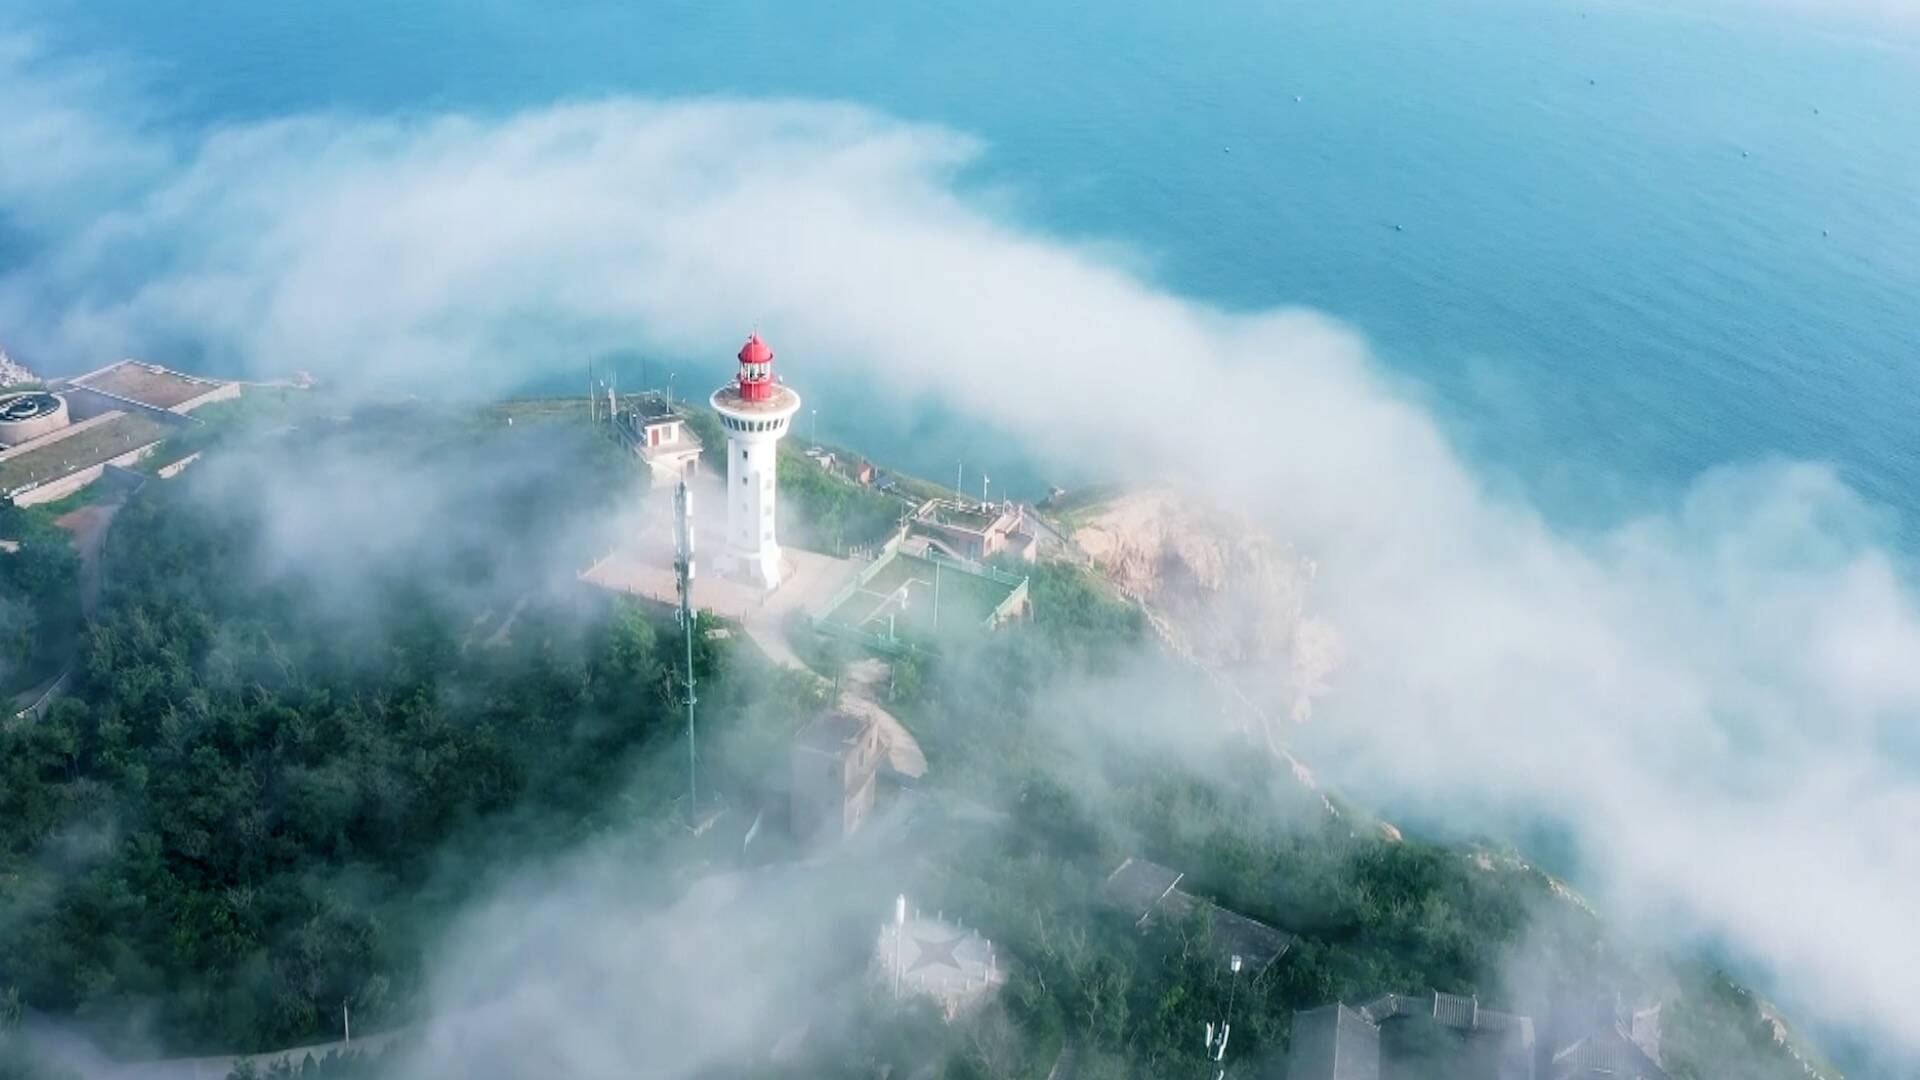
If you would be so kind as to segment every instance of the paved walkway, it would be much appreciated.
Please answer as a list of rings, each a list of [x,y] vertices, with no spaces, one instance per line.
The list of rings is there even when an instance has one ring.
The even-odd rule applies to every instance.
[[[884,695],[884,685],[890,677],[890,670],[885,662],[877,658],[867,658],[848,665],[842,682],[841,707],[872,719],[879,729],[882,744],[887,747],[889,767],[898,774],[917,779],[924,776],[928,767],[925,755],[915,738],[899,719],[878,703]]]

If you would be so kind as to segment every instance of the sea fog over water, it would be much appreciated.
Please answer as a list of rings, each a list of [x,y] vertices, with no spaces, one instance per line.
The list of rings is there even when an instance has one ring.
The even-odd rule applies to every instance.
[[[1232,310],[1303,304],[1349,321],[1437,412],[1477,462],[1569,523],[1598,525],[1671,496],[1705,468],[1775,455],[1830,461],[1867,497],[1890,508],[1907,549],[1920,542],[1920,363],[1914,314],[1920,307],[1920,33],[1891,6],[1531,2],[1103,4],[800,5],[740,0],[698,4],[397,2],[375,5],[270,5],[210,0],[189,9],[111,0],[56,0],[22,13],[51,50],[127,62],[153,88],[154,123],[189,130],[316,110],[493,112],[606,94],[786,96],[850,100],[980,137],[986,149],[961,182],[991,190],[1032,227],[1124,248],[1167,288]],[[937,407],[900,424],[861,414],[859,387],[814,386],[823,437],[867,443],[937,477],[972,455],[1026,492],[1048,479],[998,440],[972,438]],[[723,371],[721,356],[677,359]]]
[[[403,118],[454,111],[482,117],[612,96],[840,99],[980,140],[955,183],[1025,231],[1096,248],[1169,293],[1234,313],[1297,305],[1329,313],[1362,334],[1408,395],[1427,404],[1488,485],[1513,492],[1577,535],[1671,503],[1709,468],[1778,457],[1828,462],[1879,511],[1908,578],[1920,539],[1920,162],[1920,37],[1911,23],[1824,6],[1783,4],[1309,3],[927,5],[396,3],[374,5],[148,4],[58,1],[8,13],[52,57],[93,63],[134,84],[139,126],[181,137],[313,112]],[[1036,493],[1047,481],[1079,482],[938,401],[878,410],[871,388],[809,373],[809,357],[767,322],[785,372],[820,410],[819,432],[936,478],[991,472],[997,489]],[[623,389],[676,372],[681,391],[714,383],[729,366],[729,338],[709,353],[618,355]],[[0,222],[0,269],[34,262],[34,223]],[[84,368],[110,358],[41,353],[0,326],[0,339],[51,370]],[[528,364],[553,370],[532,388],[578,388],[588,356]],[[197,344],[190,335],[145,347],[151,358],[192,368]],[[1232,393],[1288,394],[1281,379]],[[1127,460],[1128,432],[1111,432],[1116,460]]]

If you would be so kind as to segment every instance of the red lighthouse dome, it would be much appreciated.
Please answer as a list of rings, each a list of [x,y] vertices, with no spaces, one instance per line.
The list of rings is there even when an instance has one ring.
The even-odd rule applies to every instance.
[[[738,354],[738,358],[742,364],[767,364],[771,362],[774,355],[771,349],[755,331],[749,338]]]
[[[748,401],[764,401],[772,398],[774,385],[771,373],[771,365],[774,355],[773,351],[755,331],[737,354],[740,364],[738,385],[741,398]]]

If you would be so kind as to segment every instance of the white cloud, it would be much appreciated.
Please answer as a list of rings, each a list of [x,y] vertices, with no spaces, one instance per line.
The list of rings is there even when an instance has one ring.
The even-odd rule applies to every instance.
[[[0,189],[0,209],[50,215],[85,204],[78,196],[96,198],[135,189],[166,163],[159,145],[139,136],[125,122],[131,118],[96,107],[118,96],[105,71],[49,60],[39,38],[0,27],[0,71],[8,75],[0,84]]]
[[[1681,505],[1599,535],[1563,536],[1528,506],[1487,490],[1423,412],[1380,377],[1354,333],[1305,311],[1239,316],[1154,288],[1095,248],[1013,226],[953,182],[979,147],[967,138],[845,106],[784,102],[613,102],[536,110],[502,119],[314,117],[221,131],[180,150],[181,167],[0,285],[0,314],[35,350],[81,361],[181,339],[271,372],[303,367],[329,378],[483,394],[613,345],[712,355],[716,381],[744,324],[757,321],[775,341],[786,376],[800,385],[824,372],[872,379],[876,407],[927,394],[999,423],[1053,459],[1095,466],[1142,462],[1252,510],[1321,562],[1322,601],[1347,638],[1353,664],[1315,722],[1353,770],[1432,798],[1469,797],[1560,813],[1578,830],[1616,911],[1723,936],[1769,965],[1781,986],[1893,1041],[1920,1050],[1920,966],[1908,920],[1920,906],[1920,764],[1890,754],[1920,716],[1920,617],[1872,512],[1823,467],[1739,462],[1701,479]],[[55,109],[36,121],[85,133],[105,120]]]

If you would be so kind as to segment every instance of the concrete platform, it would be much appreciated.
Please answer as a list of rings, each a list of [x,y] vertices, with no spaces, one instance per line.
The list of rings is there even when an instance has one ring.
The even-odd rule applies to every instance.
[[[725,491],[720,479],[702,476],[694,481],[696,574],[693,584],[693,605],[741,622],[748,633],[774,661],[796,669],[804,666],[787,641],[783,623],[795,610],[811,614],[821,608],[857,574],[863,562],[783,547],[784,581],[770,593],[755,584],[722,576],[714,567],[725,544]],[[630,539],[580,575],[588,583],[670,605],[678,603],[674,572],[673,491],[663,484],[650,494],[641,517],[644,524]]]
[[[807,670],[788,639],[787,622],[795,612],[817,615],[867,564],[864,560],[838,558],[790,548],[783,549],[784,581],[770,593],[751,583],[724,577],[710,568],[711,553],[723,549],[725,526],[724,484],[720,479],[702,476],[694,481],[697,573],[692,587],[695,606],[739,621],[748,635],[772,661],[792,669]],[[672,606],[678,602],[673,567],[673,492],[664,484],[650,495],[640,516],[644,524],[629,541],[594,564],[580,576],[590,584]],[[881,660],[869,658],[849,665],[838,707],[871,719],[878,725],[889,768],[902,777],[923,778],[928,762],[916,739],[897,718],[879,704],[888,668]]]

